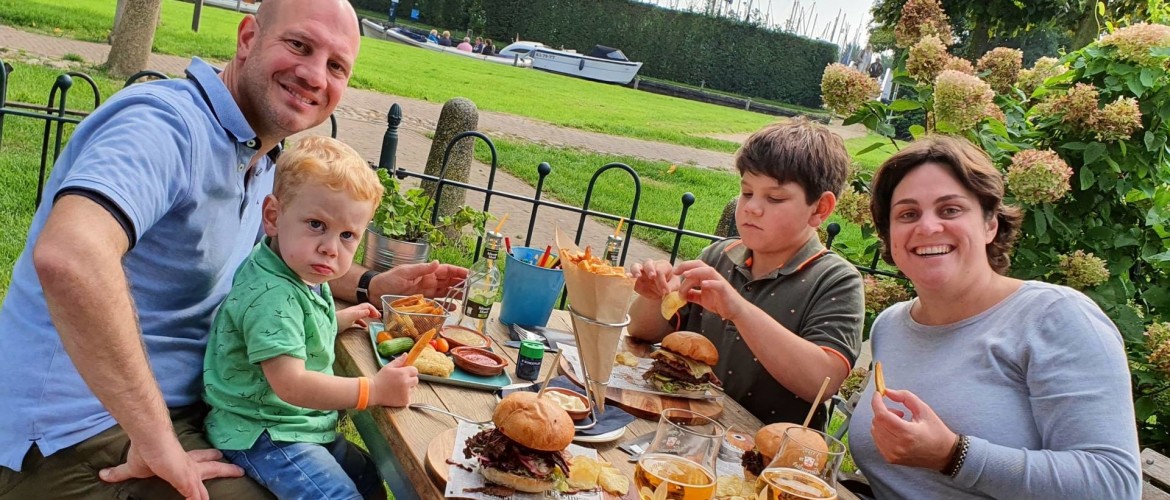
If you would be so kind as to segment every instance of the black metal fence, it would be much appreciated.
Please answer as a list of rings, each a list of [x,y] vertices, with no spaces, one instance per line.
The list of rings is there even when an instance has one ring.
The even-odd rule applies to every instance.
[[[611,163],[598,168],[591,177],[581,208],[543,198],[545,179],[553,170],[547,162],[537,165],[538,177],[534,195],[521,195],[494,189],[499,166],[495,145],[489,137],[478,131],[469,131],[456,135],[447,145],[439,175],[411,171],[396,165],[398,130],[402,120],[401,108],[395,103],[387,113],[387,125],[377,167],[387,169],[400,179],[412,178],[435,183],[435,199],[432,210],[432,222],[438,217],[439,201],[447,188],[461,188],[485,194],[482,211],[489,211],[494,197],[519,201],[531,206],[524,244],[530,246],[539,210],[544,209],[561,210],[577,214],[578,220],[575,243],[580,244],[586,219],[592,217],[615,221],[625,219],[624,241],[631,242],[638,231],[656,230],[674,233],[669,260],[675,263],[683,236],[699,238],[714,242],[725,237],[685,228],[688,212],[697,199],[689,191],[680,196],[678,224],[671,226],[637,219],[642,187],[640,177],[634,169],[624,163]],[[45,121],[35,204],[39,206],[42,198],[45,176],[49,163],[57,158],[64,142],[65,126],[78,124],[89,113],[68,109],[69,92],[77,78],[87,82],[93,90],[95,109],[102,101],[97,85],[90,76],[79,72],[68,72],[59,76],[50,91],[46,105],[9,102],[6,97],[10,73],[0,63],[0,148],[3,143],[3,125],[7,116],[37,119]],[[459,140],[483,140],[491,152],[491,163],[486,187],[444,178],[452,149]],[[590,208],[598,178],[612,169],[625,172],[635,191],[628,214],[618,215],[597,211]],[[877,268],[878,258],[876,254],[868,265],[857,265],[860,271],[868,274],[900,277],[895,274]],[[147,78],[168,78],[159,72],[143,71],[126,80],[125,87]],[[826,227],[829,247],[841,229],[835,222]],[[338,138],[337,118],[330,116],[332,137]],[[619,262],[625,264],[629,247],[626,243],[621,252]],[[481,241],[477,241],[474,258],[478,258]]]

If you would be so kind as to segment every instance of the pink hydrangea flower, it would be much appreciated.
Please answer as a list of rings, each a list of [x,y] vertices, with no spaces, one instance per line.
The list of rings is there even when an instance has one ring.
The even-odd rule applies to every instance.
[[[1077,250],[1071,254],[1060,256],[1058,267],[1065,278],[1065,283],[1069,286],[1081,290],[1095,286],[1107,281],[1110,275],[1104,260],[1082,250]]]
[[[1156,56],[1151,53],[1152,49],[1170,47],[1170,26],[1155,24],[1141,23],[1125,27],[1103,37],[1098,44],[1102,46],[1112,46],[1117,48],[1118,58],[1136,63],[1140,65],[1153,67],[1167,63],[1167,56]]]
[[[1069,180],[1074,172],[1056,152],[1049,150],[1023,150],[1014,155],[1006,176],[1007,189],[1019,200],[1029,204],[1053,203],[1064,197],[1071,190]]]
[[[989,115],[990,108],[994,107],[994,92],[988,84],[977,77],[952,70],[944,70],[935,81],[934,104],[934,116],[937,121],[946,123],[961,131],[972,129],[980,120]]]
[[[952,58],[947,52],[947,48],[937,35],[926,35],[908,51],[908,56],[905,64],[907,72],[911,77],[920,82],[932,82]]]
[[[1137,100],[1132,98],[1118,98],[1117,100],[1106,105],[1094,115],[1091,127],[1094,131],[1098,140],[1104,142],[1110,142],[1128,139],[1134,132],[1142,127],[1141,119],[1142,115]]]
[[[860,71],[838,63],[828,65],[824,72],[821,85],[823,102],[826,108],[839,115],[844,116],[852,115],[866,102],[874,99],[881,92],[878,82]]]
[[[1019,89],[1029,96],[1037,89],[1049,78],[1065,73],[1068,69],[1055,58],[1047,57],[1042,57],[1036,61],[1032,68],[1020,70],[1016,85]]]
[[[937,35],[945,44],[950,45],[954,37],[947,16],[938,0],[908,0],[903,7],[900,18],[895,27],[895,45],[900,48],[908,48],[913,46],[923,37],[929,35]]]
[[[993,90],[1002,94],[1008,92],[1016,81],[1022,65],[1022,51],[1003,47],[997,47],[988,52],[977,61],[976,69],[981,72],[987,71],[986,80]]]

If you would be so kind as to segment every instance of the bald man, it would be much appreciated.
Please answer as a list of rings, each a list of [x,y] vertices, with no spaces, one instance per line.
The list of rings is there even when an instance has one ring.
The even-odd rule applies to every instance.
[[[135,85],[116,94],[79,125],[54,167],[46,189],[50,200],[37,210],[0,314],[0,498],[209,498],[268,498],[270,494],[215,452],[203,437],[202,368],[212,315],[230,287],[234,272],[256,243],[263,199],[272,189],[274,159],[284,138],[322,123],[337,106],[350,77],[360,42],[355,12],[345,0],[265,0],[255,17],[246,15],[238,27],[237,54],[221,72],[195,57],[183,78]],[[357,267],[332,285],[335,296],[353,300],[359,281],[363,292],[375,296],[389,292],[438,294],[467,271],[434,263],[402,268],[377,276]],[[338,460],[370,460],[352,448]],[[366,496],[384,496],[379,480],[377,488]]]

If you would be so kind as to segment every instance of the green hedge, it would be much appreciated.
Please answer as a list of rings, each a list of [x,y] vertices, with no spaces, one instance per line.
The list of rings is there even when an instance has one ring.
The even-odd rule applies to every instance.
[[[480,24],[468,12],[483,12],[486,36],[496,39],[498,49],[516,37],[586,52],[596,43],[619,48],[632,60],[644,62],[641,75],[720,90],[737,94],[814,107],[820,107],[820,81],[825,66],[837,59],[837,47],[829,43],[762,29],[742,22],[667,9],[626,0],[546,0],[536,3],[525,0],[403,0],[398,10],[401,17],[406,2],[419,3],[422,22],[447,29],[464,29],[470,24]],[[351,0],[355,5],[377,11],[386,11],[389,0]]]

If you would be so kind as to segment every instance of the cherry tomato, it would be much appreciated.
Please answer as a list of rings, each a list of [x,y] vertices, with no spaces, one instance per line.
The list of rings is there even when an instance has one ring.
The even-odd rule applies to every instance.
[[[446,339],[441,338],[437,338],[430,341],[430,344],[437,352],[444,353],[448,352],[449,348],[449,345]]]

